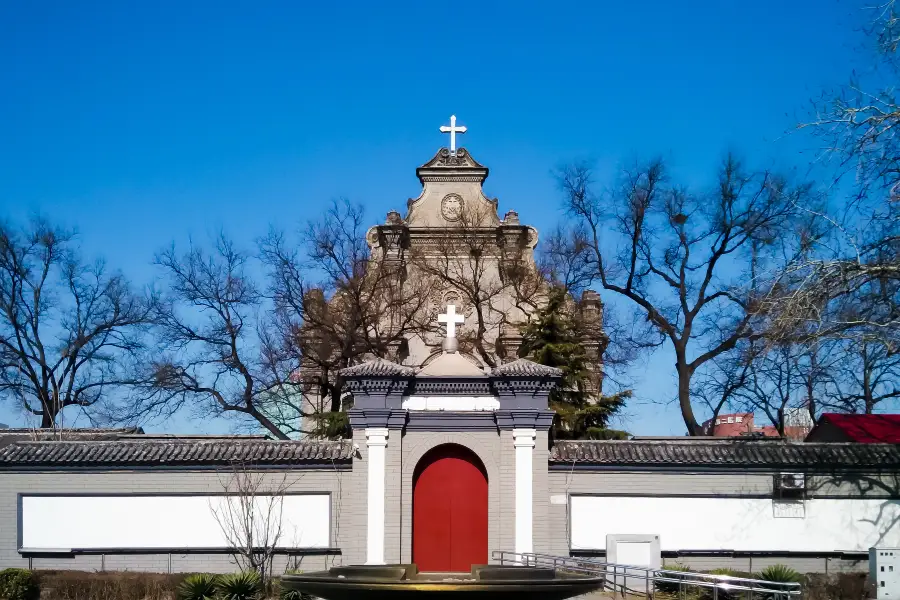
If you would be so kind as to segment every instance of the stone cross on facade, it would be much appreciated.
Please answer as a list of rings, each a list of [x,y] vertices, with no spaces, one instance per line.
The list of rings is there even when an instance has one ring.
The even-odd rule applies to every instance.
[[[447,306],[447,313],[438,315],[438,322],[446,324],[447,329],[446,336],[447,338],[451,339],[456,337],[456,325],[458,324],[462,325],[465,321],[464,315],[456,314],[456,306],[451,304]]]
[[[450,151],[455,153],[456,149],[456,133],[464,134],[468,129],[464,126],[456,127],[456,119],[455,115],[451,115],[450,120],[450,126],[441,126],[439,130],[443,133],[450,133]]]

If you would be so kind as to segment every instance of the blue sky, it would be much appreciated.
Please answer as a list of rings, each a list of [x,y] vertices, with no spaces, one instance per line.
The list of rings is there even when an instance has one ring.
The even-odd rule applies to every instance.
[[[36,212],[78,229],[87,254],[105,256],[138,283],[147,283],[156,275],[149,262],[158,248],[223,229],[247,246],[271,224],[288,228],[319,213],[324,203],[341,195],[365,204],[374,223],[418,193],[414,170],[446,142],[436,129],[453,113],[470,129],[461,142],[492,171],[485,190],[500,199],[500,210],[516,209],[523,221],[547,231],[562,217],[551,169],[568,160],[589,158],[609,172],[622,162],[653,155],[665,156],[682,182],[707,185],[723,153],[732,148],[756,165],[803,169],[811,157],[809,141],[788,133],[805,115],[811,99],[843,83],[868,60],[861,32],[865,3],[826,0],[614,3],[594,2],[523,3],[191,2],[0,2],[0,216],[19,221]],[[645,402],[666,400],[674,394],[670,358],[661,352],[634,369],[636,395],[626,426],[639,434],[682,434],[684,427],[677,410]],[[169,426],[176,431],[218,430],[224,424],[181,419]],[[22,422],[8,407],[1,407],[0,420]]]

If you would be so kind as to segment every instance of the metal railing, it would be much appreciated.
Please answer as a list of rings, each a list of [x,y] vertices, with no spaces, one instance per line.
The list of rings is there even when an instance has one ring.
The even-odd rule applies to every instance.
[[[714,600],[753,600],[761,597],[765,600],[786,600],[803,595],[800,583],[776,582],[731,576],[679,571],[638,566],[609,563],[596,559],[567,557],[533,553],[519,553],[504,551],[494,551],[491,558],[501,564],[552,568],[560,571],[593,576],[603,576],[606,580],[605,589],[612,592],[652,597],[657,594],[664,596],[675,596],[685,599],[707,589],[705,596]]]

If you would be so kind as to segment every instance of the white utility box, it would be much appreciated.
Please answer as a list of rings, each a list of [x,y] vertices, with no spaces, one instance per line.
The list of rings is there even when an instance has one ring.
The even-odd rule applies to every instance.
[[[661,568],[660,535],[606,534],[606,545],[607,580],[615,585],[618,592],[626,591],[632,594],[653,594],[652,572]]]
[[[870,579],[876,587],[878,600],[893,599],[900,599],[900,548],[870,548],[869,553]]]

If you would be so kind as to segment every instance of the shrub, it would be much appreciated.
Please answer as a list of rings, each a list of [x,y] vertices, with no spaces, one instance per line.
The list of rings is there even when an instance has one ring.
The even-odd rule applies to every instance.
[[[766,581],[781,583],[800,583],[803,579],[801,574],[795,570],[782,564],[775,564],[764,569],[758,573],[757,578]]]
[[[38,600],[40,593],[37,579],[33,572],[25,569],[16,569],[13,568],[0,571],[0,597],[4,600]]]
[[[804,600],[863,600],[876,597],[876,591],[868,580],[867,573],[854,573],[831,574],[815,573],[807,574],[804,583],[803,596]]]
[[[223,600],[256,600],[261,597],[263,589],[263,585],[258,573],[254,571],[244,571],[244,572],[227,575],[218,578],[216,587],[220,598]]]
[[[688,578],[682,586],[675,582],[656,582],[656,590],[665,594],[676,594],[682,597],[697,600],[712,600],[715,596],[721,600],[738,600],[746,597],[746,592],[735,590],[730,590],[724,586],[728,582],[722,581],[718,590],[715,594],[713,588],[697,585],[694,578]],[[676,563],[663,565],[664,570],[702,574],[749,578],[752,574],[728,568],[719,568],[708,571],[697,571],[687,566]],[[672,576],[674,580],[679,576]]]
[[[705,598],[710,598],[717,597],[724,600],[731,599],[746,598],[746,592],[739,590],[729,590],[728,588],[720,586],[717,594],[714,594],[712,588],[703,588],[702,595]],[[744,578],[750,578],[750,574],[745,572],[738,571],[730,568],[718,568],[706,572],[710,575],[714,575]],[[727,585],[727,580],[721,583]]]
[[[283,586],[283,582],[281,578],[276,579],[275,589],[279,600],[314,600],[313,596],[296,590],[285,589]],[[302,574],[303,570],[288,570],[285,574],[287,575],[298,574]]]
[[[187,577],[177,588],[177,596],[178,600],[214,600],[217,592],[217,578],[215,575],[199,573]]]
[[[311,600],[311,596],[309,594],[303,593],[297,590],[293,590],[281,588],[279,594],[280,600]]]
[[[175,596],[175,591],[185,576],[180,574],[171,574],[128,572],[96,572],[92,573],[76,571],[36,571],[42,600],[172,600]]]
[[[684,589],[677,582],[669,581],[665,582],[657,581],[655,585],[656,590],[663,593],[677,594]],[[662,568],[669,571],[692,572],[692,569],[680,563],[671,563],[669,564],[664,564]],[[679,576],[672,576],[673,579],[677,579]]]

